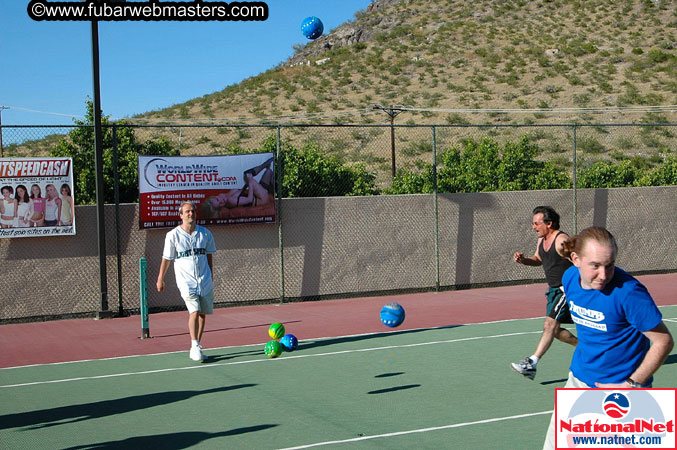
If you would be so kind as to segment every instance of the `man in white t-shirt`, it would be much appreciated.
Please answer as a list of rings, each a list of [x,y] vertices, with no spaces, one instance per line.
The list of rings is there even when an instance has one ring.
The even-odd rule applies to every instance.
[[[159,292],[163,292],[165,288],[164,277],[172,260],[174,263],[174,269],[178,288],[190,314],[188,324],[191,340],[190,358],[195,361],[202,361],[206,358],[202,351],[200,342],[205,326],[206,314],[213,314],[213,289],[212,256],[216,251],[214,240],[210,230],[196,224],[196,208],[192,202],[186,201],[178,208],[182,224],[168,232],[166,236],[162,259],[157,281],[157,288]]]

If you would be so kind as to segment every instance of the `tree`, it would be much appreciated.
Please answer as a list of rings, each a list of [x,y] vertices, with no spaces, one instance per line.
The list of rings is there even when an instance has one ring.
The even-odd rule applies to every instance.
[[[637,177],[637,170],[629,160],[624,160],[616,164],[606,161],[600,161],[596,162],[589,167],[579,170],[577,188],[603,188],[626,187],[633,186]]]
[[[566,188],[572,186],[568,174],[549,163],[536,160],[540,151],[536,145],[530,143],[527,137],[523,137],[518,143],[506,142],[502,149],[497,142],[489,138],[485,138],[478,142],[471,139],[464,141],[462,148],[454,147],[440,154],[437,180],[438,184],[438,192],[452,193],[461,192],[478,192]],[[428,193],[433,192],[432,164],[423,164],[420,171],[399,170],[391,186],[386,192],[390,194],[415,193]]]
[[[356,196],[373,195],[380,193],[375,185],[375,175],[367,170],[365,166],[361,164],[349,166],[340,157],[328,155],[322,151],[317,143],[310,143],[299,149],[288,143],[281,143],[282,189],[282,197],[289,197]],[[264,141],[261,151],[268,152],[275,152],[277,143],[275,136],[271,136]]]
[[[669,156],[662,164],[646,173],[637,180],[635,184],[638,186],[652,186],[673,185],[677,185],[677,157],[673,156]]]
[[[94,146],[93,103],[87,100],[86,105],[87,114],[84,120],[73,120],[77,126],[50,151],[50,155],[56,157],[73,157],[74,197],[77,204],[96,204],[96,180]],[[133,128],[127,125],[125,121],[116,122],[117,136],[119,198],[121,203],[131,203],[138,202],[138,155],[154,155],[175,156],[179,155],[179,150],[173,147],[172,143],[164,137],[142,143],[137,141]],[[102,116],[104,199],[105,203],[115,203],[114,192],[113,133],[109,116]]]

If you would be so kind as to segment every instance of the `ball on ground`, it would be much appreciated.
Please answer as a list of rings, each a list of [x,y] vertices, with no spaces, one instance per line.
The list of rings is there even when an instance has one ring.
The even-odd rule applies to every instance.
[[[279,356],[282,352],[282,347],[278,341],[274,340],[268,342],[265,346],[264,351],[267,357],[270,358],[275,358]]]
[[[321,36],[323,32],[324,27],[322,21],[318,18],[314,16],[309,16],[304,19],[301,26],[301,30],[306,38],[313,40]]]
[[[380,317],[383,324],[389,327],[396,327],[402,324],[405,318],[405,313],[404,309],[399,303],[392,302],[383,306],[380,313]]]
[[[283,324],[281,323],[273,323],[270,327],[268,332],[270,337],[273,339],[279,339],[285,335],[285,328]]]
[[[292,334],[286,334],[281,338],[280,343],[284,351],[291,352],[297,349],[298,347],[298,339]]]

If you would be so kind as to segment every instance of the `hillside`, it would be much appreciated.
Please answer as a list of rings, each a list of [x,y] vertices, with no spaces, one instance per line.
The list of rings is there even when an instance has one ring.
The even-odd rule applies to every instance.
[[[220,154],[256,149],[271,132],[263,128],[191,128],[187,125],[272,124],[350,124],[370,125],[391,123],[387,108],[395,106],[403,110],[393,119],[396,125],[444,124],[523,125],[589,123],[677,122],[676,107],[655,107],[677,104],[677,2],[665,0],[533,0],[477,0],[473,2],[442,0],[374,0],[366,10],[355,12],[355,19],[296,49],[294,55],[274,68],[219,91],[171,107],[134,116],[128,122],[141,125],[167,125],[162,128],[139,130],[141,140],[163,135],[177,144],[183,154]],[[300,128],[283,131],[282,138],[294,144],[311,142],[351,163],[362,163],[377,172],[382,185],[390,180],[391,148],[389,128]],[[577,137],[582,156],[618,159],[637,156],[653,165],[677,147],[674,128],[612,130],[598,127],[584,129]],[[543,151],[541,157],[561,166],[571,166],[571,128],[484,128],[440,129],[436,140],[441,149],[468,137],[478,138],[488,135],[503,141],[527,134],[536,140]],[[420,161],[431,161],[432,147],[429,128],[400,128],[397,132],[397,167],[416,167]],[[49,151],[47,141],[37,140],[13,148],[11,154],[38,154]]]
[[[135,123],[169,123],[202,121],[224,123],[384,123],[390,118],[381,110],[374,110],[373,105],[398,105],[423,110],[508,109],[518,112],[481,114],[470,112],[409,111],[400,119],[420,123],[530,123],[572,121],[628,122],[642,119],[644,112],[619,111],[615,109],[652,105],[673,105],[677,103],[677,13],[675,2],[643,0],[615,1],[602,0],[592,1],[557,0],[523,1],[375,0],[366,10],[355,13],[356,19],[297,49],[294,56],[275,68],[218,92],[132,118]],[[584,113],[548,112],[549,108],[601,108],[611,111]],[[666,112],[654,119],[674,120],[674,112]],[[547,111],[521,112],[539,108]]]

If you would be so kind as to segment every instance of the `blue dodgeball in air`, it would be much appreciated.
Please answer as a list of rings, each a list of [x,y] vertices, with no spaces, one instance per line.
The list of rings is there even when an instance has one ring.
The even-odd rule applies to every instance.
[[[313,40],[321,36],[324,29],[322,21],[318,18],[314,16],[309,16],[303,20],[301,27],[302,32],[306,38]]]
[[[394,302],[392,302],[385,305],[381,310],[380,314],[380,318],[383,324],[389,327],[397,327],[404,321],[405,317],[405,312],[402,306]]]

